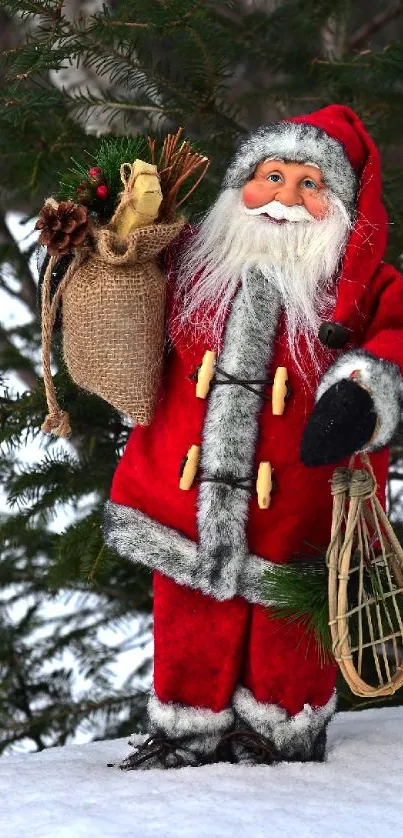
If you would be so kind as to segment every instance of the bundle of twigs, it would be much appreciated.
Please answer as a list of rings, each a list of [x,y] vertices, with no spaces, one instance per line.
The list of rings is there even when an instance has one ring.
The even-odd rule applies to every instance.
[[[180,127],[175,134],[169,134],[165,137],[160,155],[157,162],[157,144],[155,139],[148,138],[151,163],[157,166],[163,197],[159,214],[160,219],[167,219],[172,218],[175,212],[191,195],[197,187],[206,173],[209,166],[209,161],[207,157],[201,155],[193,149],[189,141],[180,141],[184,129]],[[193,177],[197,173],[199,174],[185,195],[178,196],[186,181]]]
[[[376,495],[376,482],[368,457],[363,457],[364,469],[336,469],[332,479],[332,491],[334,499],[331,542],[327,553],[329,606],[329,620],[334,654],[343,675],[354,694],[365,697],[379,697],[394,694],[403,684],[403,550]],[[368,672],[376,683],[367,683]]]

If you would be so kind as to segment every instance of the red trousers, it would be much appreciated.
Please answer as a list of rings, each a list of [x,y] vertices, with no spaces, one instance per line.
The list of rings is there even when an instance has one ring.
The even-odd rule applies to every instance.
[[[201,593],[179,585],[169,578],[154,572],[154,689],[160,701],[207,708],[217,712],[229,707],[234,690],[240,684],[249,689],[257,701],[278,705],[292,715],[298,713],[306,703],[315,708],[325,705],[334,690],[337,668],[333,662],[323,663],[312,632],[307,633],[302,624],[272,617],[269,609],[259,605],[252,605],[239,597],[221,603]]]

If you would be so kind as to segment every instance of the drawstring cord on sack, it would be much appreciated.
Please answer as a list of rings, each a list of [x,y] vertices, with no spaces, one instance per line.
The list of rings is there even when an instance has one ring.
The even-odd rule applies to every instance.
[[[68,412],[60,408],[57,399],[51,369],[51,347],[53,331],[58,307],[63,293],[78,266],[83,260],[83,251],[74,257],[56,291],[51,301],[51,284],[52,274],[57,262],[57,257],[51,256],[45,272],[42,290],[42,302],[41,319],[43,376],[48,409],[48,413],[41,427],[42,432],[62,437],[68,436],[71,432]]]
[[[122,211],[132,200],[132,192],[137,175],[137,171],[133,170],[135,165],[127,162],[120,165],[120,176],[124,189],[119,196],[119,203],[111,219],[110,224],[112,226],[116,223]],[[128,175],[126,175],[126,170],[128,170]]]

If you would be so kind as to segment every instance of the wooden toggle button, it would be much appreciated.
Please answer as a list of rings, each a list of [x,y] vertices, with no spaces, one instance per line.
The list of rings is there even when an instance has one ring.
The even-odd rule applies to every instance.
[[[287,367],[278,367],[275,374],[272,391],[272,409],[273,415],[281,416],[284,412],[288,389],[287,385],[288,379]]]
[[[258,498],[258,504],[260,509],[265,509],[269,508],[271,500],[271,493],[273,488],[272,469],[270,462],[261,462],[259,466],[256,487]]]
[[[200,446],[196,445],[192,445],[188,451],[181,465],[180,474],[180,479],[179,488],[182,490],[189,490],[192,486],[198,470],[200,459]]]
[[[203,360],[198,372],[196,387],[196,395],[198,398],[205,399],[209,392],[211,382],[214,376],[214,368],[216,357],[216,353],[213,351],[207,350],[204,355]]]

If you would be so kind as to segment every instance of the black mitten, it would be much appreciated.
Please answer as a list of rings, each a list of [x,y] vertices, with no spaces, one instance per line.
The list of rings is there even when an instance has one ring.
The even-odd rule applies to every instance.
[[[301,458],[305,465],[312,466],[334,464],[365,447],[374,433],[377,417],[373,401],[369,393],[355,382],[349,379],[342,379],[327,390],[316,404],[305,428],[301,445]]]

